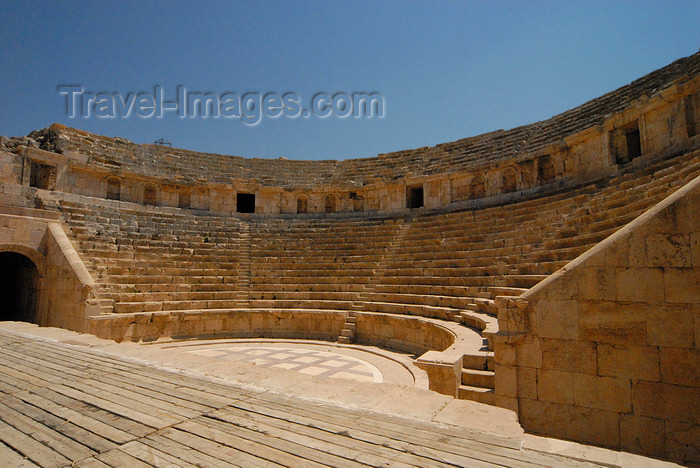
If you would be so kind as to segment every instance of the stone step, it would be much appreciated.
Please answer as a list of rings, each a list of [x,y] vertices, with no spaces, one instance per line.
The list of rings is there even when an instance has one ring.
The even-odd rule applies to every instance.
[[[495,372],[491,371],[467,369],[463,369],[461,381],[462,385],[485,388],[490,389],[494,389],[495,383]]]
[[[545,279],[548,275],[531,275],[509,274],[504,277],[508,286],[515,287],[531,288],[541,281]]]
[[[508,296],[519,296],[528,290],[528,288],[514,287],[500,287],[494,286],[489,288],[490,293],[491,291],[492,298],[503,295]]]
[[[492,389],[464,385],[460,385],[458,391],[458,398],[460,399],[469,400],[491,405],[495,405],[495,391]]]
[[[489,325],[497,327],[498,322],[496,317],[486,313],[468,310],[462,310],[459,314],[461,318],[462,323],[482,331],[488,328]]]
[[[463,369],[484,370],[494,371],[495,362],[493,352],[475,351],[468,354],[464,354],[462,361],[462,365]]]
[[[492,299],[479,298],[475,298],[474,302],[477,306],[477,312],[494,316],[497,316],[498,310],[494,300]]]

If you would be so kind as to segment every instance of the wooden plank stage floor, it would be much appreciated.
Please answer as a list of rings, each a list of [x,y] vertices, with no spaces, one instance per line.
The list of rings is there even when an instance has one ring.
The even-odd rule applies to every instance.
[[[570,459],[522,450],[519,441],[438,424],[420,422],[366,411],[353,410],[265,393],[245,392],[235,387],[94,352],[88,348],[35,339],[0,331],[0,459],[5,467],[137,467],[322,466],[352,467],[367,466],[463,466],[470,467],[493,466],[523,467],[540,466],[590,466]]]

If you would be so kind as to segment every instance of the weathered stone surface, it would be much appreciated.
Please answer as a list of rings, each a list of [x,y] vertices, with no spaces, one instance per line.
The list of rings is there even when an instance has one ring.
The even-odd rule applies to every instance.
[[[579,337],[583,340],[614,344],[631,345],[646,341],[646,305],[609,302],[597,302],[583,301],[578,304],[579,316]]]
[[[595,344],[591,342],[568,340],[542,339],[541,344],[542,366],[545,369],[592,374],[597,374],[597,352]]]
[[[573,300],[568,300],[556,301],[544,299],[537,304],[537,313],[535,317],[535,325],[539,336],[543,338],[574,339],[578,338],[578,319],[577,302]]]
[[[573,373],[574,405],[587,408],[596,408],[621,413],[630,412],[632,408],[631,388],[630,379],[622,377],[604,377],[587,374]]]
[[[661,346],[691,348],[698,342],[694,340],[693,331],[693,327],[692,306],[688,304],[665,304],[655,307],[647,309],[646,325],[647,335],[647,343],[652,346]]]
[[[700,269],[696,268],[685,268],[681,269],[666,269],[664,272],[664,288],[666,292],[666,301],[673,303],[700,303]]]
[[[635,414],[656,418],[696,424],[700,424],[700,400],[698,396],[700,392],[697,387],[691,387],[642,381],[638,381],[632,384],[633,400]]]
[[[659,354],[658,349],[641,346],[616,346],[604,344],[600,344],[597,348],[598,358],[598,372],[601,376],[622,377],[651,381],[660,381]]]
[[[569,405],[573,405],[574,401],[574,389],[573,372],[567,372],[545,369],[539,369],[537,373],[538,389],[538,399],[545,401]]]
[[[621,447],[623,450],[650,455],[662,456],[666,456],[666,446],[664,421],[660,419],[629,415],[623,415],[620,419],[620,437]]]
[[[575,439],[585,443],[589,443],[606,447],[618,447],[620,439],[618,417],[617,413],[595,409],[581,408],[573,406],[527,399],[521,399],[521,421],[524,427],[536,433],[548,435],[555,435],[568,439]]]
[[[699,388],[700,386],[700,351],[696,348],[690,349],[670,348],[660,347],[660,360],[661,382]],[[700,396],[700,389],[696,395]]]

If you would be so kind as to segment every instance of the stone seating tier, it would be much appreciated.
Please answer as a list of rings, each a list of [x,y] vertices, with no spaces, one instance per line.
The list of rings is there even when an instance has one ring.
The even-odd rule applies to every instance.
[[[249,297],[251,306],[289,308],[295,305],[342,310],[375,308],[384,312],[417,314],[452,319],[473,304],[472,298],[485,291],[493,290],[492,299],[502,287],[528,288],[616,230],[667,194],[678,176],[687,178],[697,167],[697,156],[686,155],[643,168],[629,168],[600,188],[593,183],[572,191],[512,204],[475,210],[380,219],[358,217],[333,221],[324,218],[288,219],[206,217],[184,211],[173,213],[92,205],[61,201],[64,217],[95,275],[103,297],[115,301],[115,311],[206,309],[233,305],[238,297],[241,224],[247,221],[251,225]]]
[[[453,394],[491,403],[493,388],[479,386],[491,383],[490,350],[497,328],[495,296],[517,296],[594,245],[700,173],[700,151],[663,160],[625,167],[615,177],[564,191],[504,205],[448,212],[403,214],[383,217],[354,216],[330,220],[320,215],[293,219],[271,216],[235,217],[209,216],[189,210],[165,209],[70,195],[70,201],[54,193],[70,235],[96,281],[105,314],[95,317],[98,322],[112,316],[120,323],[128,316],[177,317],[223,317],[236,312],[288,314],[292,311],[322,311],[347,318],[344,325],[355,339],[361,315],[437,320],[480,333],[483,339],[446,360],[457,366],[459,384]],[[423,356],[421,365],[439,374],[446,354]],[[388,339],[387,328],[382,332],[384,346],[408,346],[396,338]]]

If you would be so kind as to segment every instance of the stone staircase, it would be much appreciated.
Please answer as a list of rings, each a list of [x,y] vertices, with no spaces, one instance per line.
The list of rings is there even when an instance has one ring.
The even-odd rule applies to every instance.
[[[248,309],[250,305],[251,267],[251,260],[250,256],[251,248],[251,229],[252,227],[250,222],[243,222],[241,226],[239,242],[239,257],[238,262],[239,266],[237,287],[236,294],[236,307],[242,309]]]

